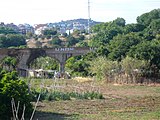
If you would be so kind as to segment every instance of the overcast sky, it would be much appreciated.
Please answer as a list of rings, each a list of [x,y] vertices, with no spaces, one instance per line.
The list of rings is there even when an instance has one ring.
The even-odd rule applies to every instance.
[[[1,0],[0,3],[0,22],[20,24],[26,23],[33,24],[54,22],[58,22],[62,20],[76,19],[79,18],[88,18],[88,0]],[[136,17],[141,15],[142,14],[150,11],[154,9],[160,8],[160,0],[90,0],[90,15],[92,20],[104,22],[112,21],[118,17],[121,17],[125,19],[127,23],[135,23],[136,21]]]

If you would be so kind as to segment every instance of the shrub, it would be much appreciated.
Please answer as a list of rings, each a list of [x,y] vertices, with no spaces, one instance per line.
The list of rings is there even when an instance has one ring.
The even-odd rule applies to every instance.
[[[89,68],[91,73],[95,75],[98,80],[108,79],[107,80],[113,75],[113,72],[118,70],[119,69],[119,65],[117,61],[113,61],[106,59],[108,58],[103,57],[99,57],[90,62],[90,68]]]
[[[11,72],[4,72],[0,71],[1,75],[0,76],[2,76],[0,80],[0,99],[0,119],[4,119],[7,120],[11,118],[12,116],[12,112],[11,101],[13,97],[15,101],[15,104],[17,104],[19,100],[20,104],[19,111],[18,115],[21,116],[22,114],[23,109],[23,105],[27,106],[26,107],[25,113],[26,117],[32,112],[32,106],[30,102],[31,102],[31,97],[29,93],[28,92],[28,87],[25,83],[24,81],[18,79],[17,73],[15,71]]]
[[[44,100],[50,101],[55,100],[55,101],[64,100],[71,100],[72,98],[77,99],[104,99],[103,95],[101,93],[95,92],[94,91],[90,92],[88,91],[83,93],[73,92],[68,92],[64,93],[66,92],[54,91],[49,92],[46,90],[42,90],[41,93],[41,97],[40,99],[41,101]],[[35,90],[31,93],[34,94],[35,94],[35,98],[32,100],[35,100],[40,93],[40,92],[35,92]]]

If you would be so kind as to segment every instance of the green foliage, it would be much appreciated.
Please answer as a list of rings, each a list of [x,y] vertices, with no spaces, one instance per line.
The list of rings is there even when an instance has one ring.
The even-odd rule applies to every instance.
[[[102,45],[104,46],[104,45],[108,44],[111,39],[115,36],[119,34],[122,34],[123,32],[123,27],[125,24],[125,20],[122,18],[118,18],[112,22],[104,23],[97,25],[96,24],[93,28],[93,31],[96,33],[92,40],[91,45],[93,47],[98,47]]]
[[[65,66],[67,71],[69,71],[71,75],[76,76],[87,76],[88,74],[88,70],[87,70],[89,65],[86,60],[85,62],[80,56],[76,57],[72,57],[70,58],[66,61],[66,65]]]
[[[36,59],[30,64],[30,65],[31,68],[34,69],[32,68],[37,69],[52,70],[58,70],[59,69],[59,65],[58,61],[49,57],[40,57]]]
[[[92,29],[95,35],[93,37],[90,46],[100,47],[101,46],[108,49],[105,50],[107,51],[105,54],[102,55],[104,56],[108,56],[109,59],[116,60],[120,60],[127,55],[127,52],[134,46],[135,46],[143,41],[146,41],[156,39],[158,38],[159,40],[158,34],[159,36],[159,18],[160,10],[158,9],[156,9],[148,13],[146,13],[137,18],[138,23],[134,24],[129,24],[125,25],[125,20],[122,18],[116,18],[118,19],[111,21],[113,22],[102,23],[95,26]],[[109,46],[108,44],[109,42]]]
[[[160,26],[159,27],[160,19],[159,21],[160,17],[160,14],[159,16],[160,12],[160,9],[156,9],[154,10],[153,10],[147,13],[142,14],[141,16],[137,17],[137,20],[138,24],[143,25],[145,29],[142,31],[142,33],[145,39],[150,40],[154,39],[156,35],[160,32],[159,30]]]
[[[142,38],[136,34],[134,33],[129,33],[131,34],[123,35],[119,35],[113,38],[113,40],[109,43],[108,47],[109,55],[108,53],[108,58],[112,60],[120,60],[124,57],[125,57],[127,53],[130,49],[131,47],[136,45],[142,41]]]
[[[0,27],[0,34],[6,34],[4,35],[9,34],[17,34],[17,32],[11,28],[7,27]]]
[[[112,22],[116,24],[116,25],[124,27],[125,25],[125,19],[121,18],[118,18],[116,19]]]
[[[0,46],[1,48],[16,47],[23,45],[26,45],[26,43],[25,39],[23,35],[13,34],[8,34],[6,35],[0,35]]]
[[[99,57],[95,59],[90,62],[90,66],[89,68],[91,73],[95,75],[97,76],[95,77],[99,80],[102,80],[107,78],[108,77],[112,75],[112,71],[118,69],[119,69],[119,65],[117,61],[111,61],[104,57]]]
[[[154,36],[160,33],[160,18],[152,21],[151,22],[149,26],[148,26],[146,30],[149,34],[153,34],[153,36]]]
[[[51,45],[56,46],[61,46],[61,42],[63,42],[58,38],[60,37],[55,36],[57,37],[53,37],[51,42],[50,43]]]
[[[69,46],[73,46],[80,41],[74,37],[70,35],[70,36],[67,37],[67,44],[68,48]]]
[[[26,34],[26,38],[29,39],[33,37],[35,35],[31,32],[27,32]]]
[[[18,115],[21,116],[22,114],[23,108],[24,103],[26,107],[26,109],[25,115],[28,116],[32,111],[32,106],[30,102],[31,102],[31,97],[28,92],[28,87],[25,83],[24,81],[18,79],[18,76],[16,72],[15,71],[11,72],[3,72],[1,68],[0,74],[1,72],[0,87],[0,119],[2,119],[9,120],[12,116],[12,112],[11,101],[13,97],[15,100],[15,104],[17,104],[19,100],[20,102],[20,106]]]
[[[148,62],[144,60],[140,60],[135,58],[132,58],[127,56],[127,57],[122,60],[120,64],[121,64],[121,71],[125,71],[124,72],[126,75],[127,79],[127,83],[142,83],[145,81],[141,81],[140,78],[144,75],[146,71],[145,71],[148,67],[149,66]]]
[[[88,47],[88,42],[84,41],[80,41],[82,42],[78,42],[76,45],[76,47]]]
[[[57,30],[53,29],[47,29],[43,31],[43,35],[47,36],[48,35],[56,35],[57,34]]]
[[[108,60],[107,58],[103,57],[99,57],[94,60],[90,62],[90,72],[95,75],[98,80],[107,80],[107,82],[115,82],[126,83],[127,80],[127,83],[138,83],[139,81],[139,77],[142,77],[145,73],[143,72],[147,72],[145,70],[147,69],[149,65],[147,61],[129,57],[128,56],[125,58],[121,60],[123,61],[120,62]],[[123,78],[120,77],[123,76]]]
[[[128,56],[121,61],[121,66],[123,67],[121,67],[123,71],[124,69],[125,73],[130,74],[135,70],[138,69],[136,70],[141,70],[147,67],[148,65],[147,61],[141,60],[134,58],[128,57]]]
[[[157,34],[155,39],[160,41],[160,34]]]
[[[151,61],[150,62],[151,66],[153,64],[157,66],[159,69],[160,67],[160,59],[159,55],[160,47],[160,42],[158,40],[155,40],[151,41],[146,41],[139,44],[131,48],[128,54],[133,57],[143,60]]]
[[[11,57],[7,56],[9,57],[5,57],[5,58],[1,60],[1,65],[3,68],[4,69],[9,71],[14,70],[15,70],[17,62],[16,58]]]
[[[66,92],[54,91],[50,91],[50,92],[47,90],[42,90],[41,93],[41,97],[40,100],[43,101],[41,100],[54,101],[66,100],[77,99],[104,99],[103,95],[101,93],[92,91],[92,92],[87,91],[87,92],[82,93],[74,92]],[[33,94],[37,97],[40,93],[41,92],[38,92],[34,90]]]
[[[154,10],[153,10],[147,13],[142,14],[141,16],[137,17],[137,22],[140,24],[144,25],[145,27],[149,26],[149,25],[152,21],[156,19],[160,19],[160,14],[159,16],[160,12],[160,9],[156,9]]]
[[[137,24],[127,24],[124,28],[123,32],[126,34],[133,32],[139,32],[143,31],[145,27],[143,26],[145,25]]]

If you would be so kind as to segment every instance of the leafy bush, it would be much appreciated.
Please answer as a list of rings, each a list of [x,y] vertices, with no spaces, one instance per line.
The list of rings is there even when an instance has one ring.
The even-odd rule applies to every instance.
[[[97,58],[90,62],[90,72],[95,75],[98,80],[107,79],[109,79],[112,75],[114,70],[115,71],[119,69],[119,65],[117,61],[113,61],[109,60],[105,57],[97,57]]]
[[[108,60],[107,58],[103,57],[98,57],[94,60],[90,62],[90,72],[98,78],[96,79],[103,80],[107,80],[107,82],[111,82],[126,83],[137,83],[141,82],[138,80],[144,75],[146,71],[146,67],[147,69],[149,65],[147,61],[143,60],[140,60],[135,58],[129,57],[128,56],[121,60],[121,62]]]
[[[30,114],[32,111],[31,98],[29,93],[28,92],[28,87],[25,83],[24,81],[18,79],[18,76],[16,72],[15,71],[11,72],[4,72],[1,68],[0,73],[0,99],[0,119],[7,120],[11,118],[12,116],[12,112],[11,101],[13,97],[15,101],[15,104],[17,104],[19,100],[20,104],[19,111],[18,115],[21,116],[22,114],[23,109],[23,105],[27,106],[26,107],[25,114],[26,116]]]
[[[79,56],[75,56],[77,57],[73,57],[69,58],[66,62],[66,66],[65,64],[66,71],[67,71],[73,76],[87,76],[88,74],[88,69],[89,63],[88,65],[87,61],[83,60],[83,57]]]

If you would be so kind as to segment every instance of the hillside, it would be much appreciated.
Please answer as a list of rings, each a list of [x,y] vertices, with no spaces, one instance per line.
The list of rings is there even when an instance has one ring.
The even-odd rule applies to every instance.
[[[85,27],[89,26],[88,25],[88,19],[79,18],[79,19],[68,20],[64,21],[62,20],[61,22],[51,23],[47,24],[50,26],[63,27],[67,27],[68,29],[72,29],[73,27],[74,22],[76,24],[77,23],[84,26]],[[100,24],[102,22],[93,21],[95,20],[90,20],[90,26],[93,26],[97,24]]]

